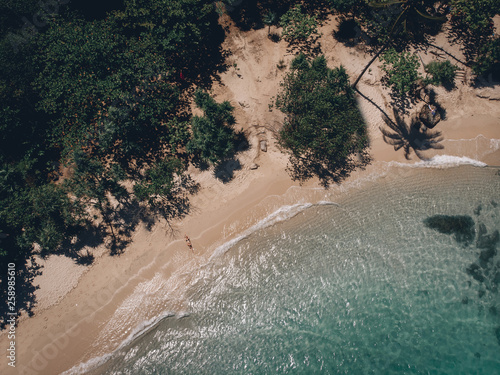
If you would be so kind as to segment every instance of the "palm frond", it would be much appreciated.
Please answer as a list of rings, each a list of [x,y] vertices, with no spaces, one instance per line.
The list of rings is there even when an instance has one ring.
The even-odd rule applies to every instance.
[[[380,8],[385,7],[396,4],[400,4],[406,2],[406,0],[388,0],[390,1],[374,2],[369,2],[368,5],[375,8]]]
[[[426,13],[422,12],[415,8],[415,11],[421,16],[427,19],[438,21],[442,21],[446,20],[446,17],[442,16],[432,16]]]

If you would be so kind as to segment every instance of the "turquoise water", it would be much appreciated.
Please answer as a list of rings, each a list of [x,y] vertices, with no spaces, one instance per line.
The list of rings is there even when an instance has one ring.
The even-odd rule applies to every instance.
[[[311,374],[500,374],[500,257],[497,253],[500,224],[500,177],[498,169],[464,166],[446,169],[398,169],[391,175],[335,198],[335,202],[313,206],[286,221],[254,233],[189,276],[187,294],[189,316],[166,318],[132,342],[119,349],[108,362],[94,372],[100,374],[267,374],[276,373]]]

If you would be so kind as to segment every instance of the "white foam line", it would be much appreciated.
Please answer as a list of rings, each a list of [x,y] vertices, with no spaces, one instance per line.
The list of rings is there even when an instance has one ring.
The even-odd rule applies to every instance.
[[[281,207],[248,229],[238,236],[226,242],[215,249],[209,260],[224,254],[239,242],[258,230],[266,228],[289,219],[308,208],[317,205],[338,205],[337,203],[329,201],[320,201],[315,204],[309,203],[300,203],[292,205],[286,205]],[[109,360],[112,355],[137,338],[149,330],[164,318],[176,315],[171,312],[165,312],[154,318],[140,323],[120,345],[114,352],[93,358],[70,369],[60,375],[76,375],[83,374],[100,366]],[[471,158],[448,155],[437,155],[430,159],[421,161],[414,163],[404,163],[392,161],[384,164],[390,167],[419,168],[445,168],[454,167],[462,165],[471,165],[481,167],[487,166],[487,164]],[[386,170],[382,173],[378,172],[366,180],[370,181],[386,176],[388,171]],[[492,144],[499,147],[500,143],[500,139],[489,139]],[[183,313],[177,316],[179,319],[190,315],[189,313]],[[150,264],[142,268],[147,268],[151,266]]]
[[[408,163],[392,162],[388,163],[392,166],[404,167],[417,168],[445,168],[454,167],[462,165],[471,165],[479,167],[483,167],[487,166],[487,164],[477,160],[462,156],[463,157],[448,155],[437,155],[427,160],[423,160],[412,164]]]
[[[83,362],[60,374],[63,375],[80,375],[97,368],[107,362],[111,357],[115,353],[122,349],[128,344],[147,332],[162,320],[168,317],[176,316],[176,314],[170,311],[166,311],[151,319],[142,322],[134,328],[127,338],[112,352],[101,356],[95,357],[85,362]],[[190,315],[188,314],[189,313],[183,313],[177,316],[179,319]]]
[[[210,260],[225,253],[236,244],[258,230],[266,228],[275,224],[289,219],[313,205],[312,203],[298,203],[300,204],[286,205],[281,207],[259,222],[243,232],[243,233],[233,239],[226,242],[215,249],[211,257]]]

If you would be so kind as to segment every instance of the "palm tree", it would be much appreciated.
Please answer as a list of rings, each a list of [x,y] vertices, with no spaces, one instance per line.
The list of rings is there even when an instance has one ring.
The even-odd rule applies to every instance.
[[[388,127],[392,130],[392,132],[384,128],[378,128],[382,131],[384,141],[393,146],[396,151],[403,148],[405,154],[405,158],[409,161],[412,148],[419,159],[425,160],[425,158],[420,151],[431,149],[442,149],[445,147],[439,143],[442,139],[440,131],[429,131],[421,122],[418,118],[414,117],[411,119],[410,124],[405,123],[394,109],[394,113],[395,123],[388,118],[384,117],[384,121]]]
[[[269,11],[263,16],[263,20],[262,18],[264,24],[268,25],[268,35],[270,35],[270,28],[276,21],[276,15],[274,12],[270,11]]]
[[[387,36],[387,40],[376,54],[368,63],[358,77],[352,86],[354,89],[361,78],[371,65],[378,57],[391,43],[393,34],[399,27],[402,23],[405,31],[407,30],[407,20],[414,20],[420,16],[431,20],[445,20],[445,17],[439,17],[428,15],[424,9],[419,9],[422,2],[421,0],[386,0],[388,1],[374,2],[370,2],[369,5],[375,8],[384,8],[396,4],[401,4],[401,11],[396,19]]]

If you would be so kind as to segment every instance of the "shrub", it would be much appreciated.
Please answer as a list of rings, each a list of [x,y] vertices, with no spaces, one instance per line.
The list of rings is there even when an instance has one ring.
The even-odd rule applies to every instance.
[[[443,62],[434,61],[426,65],[425,68],[426,72],[431,76],[427,78],[425,82],[438,86],[437,85],[449,86],[453,85],[456,73],[456,71],[458,68],[447,60]]]
[[[385,73],[382,81],[386,86],[390,87],[397,96],[404,97],[412,90],[415,88],[417,80],[421,78],[420,74],[418,72],[419,62],[417,56],[407,52],[398,53],[393,47],[384,53],[381,57],[383,64],[381,68]]]

